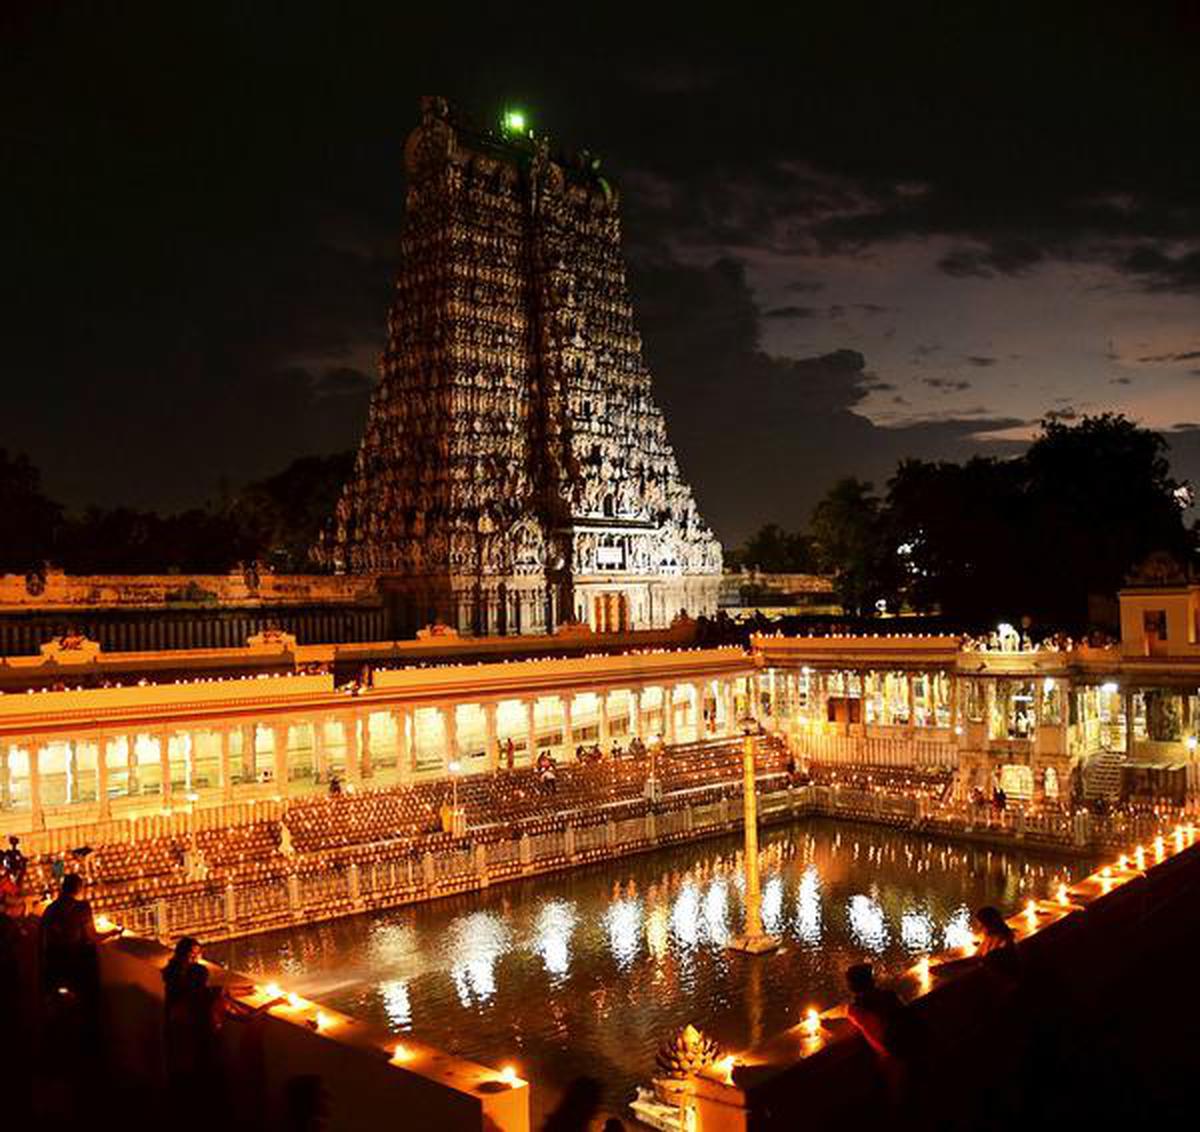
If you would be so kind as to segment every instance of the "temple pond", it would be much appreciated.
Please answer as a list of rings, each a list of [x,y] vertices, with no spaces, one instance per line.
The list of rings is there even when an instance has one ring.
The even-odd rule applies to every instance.
[[[582,1073],[602,1078],[615,1109],[650,1075],[657,1045],[677,1028],[691,1021],[734,1051],[795,1023],[807,1006],[825,1007],[843,998],[841,973],[849,963],[870,958],[882,973],[901,969],[923,954],[962,942],[972,907],[993,902],[1007,912],[1090,870],[1085,862],[1054,856],[951,844],[912,834],[822,819],[764,831],[763,913],[766,929],[784,938],[783,950],[755,960],[724,950],[743,918],[737,837],[718,838],[496,887],[485,892],[249,938],[208,948],[211,957],[263,981],[270,980],[384,1027],[491,1065],[511,1063],[537,1084],[556,1089]]]

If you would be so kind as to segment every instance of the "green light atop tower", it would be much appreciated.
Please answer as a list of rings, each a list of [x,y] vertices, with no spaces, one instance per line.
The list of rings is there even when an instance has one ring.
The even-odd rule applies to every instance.
[[[519,109],[507,109],[502,116],[502,128],[506,134],[523,135],[528,127],[525,113]]]

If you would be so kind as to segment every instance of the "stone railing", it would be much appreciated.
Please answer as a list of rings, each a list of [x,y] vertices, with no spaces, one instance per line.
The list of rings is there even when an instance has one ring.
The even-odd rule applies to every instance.
[[[873,735],[869,730],[860,735],[828,734],[816,729],[800,728],[792,735],[792,744],[797,753],[818,762],[829,764],[845,764],[922,769],[957,767],[959,757],[958,746],[951,734],[949,738],[922,738],[919,733],[908,732],[902,736]],[[937,734],[945,735],[944,729]]]
[[[149,901],[117,903],[105,900],[101,890],[93,900],[98,908],[134,932],[166,941],[188,933],[210,940],[236,937],[481,889],[510,879],[541,874],[734,831],[742,826],[742,807],[735,798],[711,799],[705,801],[669,796],[659,808],[643,805],[632,815],[627,806],[566,814],[558,828],[506,838],[495,827],[472,830],[471,836],[448,846],[413,848],[406,842],[377,842],[341,849],[335,857],[325,853],[297,854],[288,860],[287,871],[276,875],[189,886],[187,891]],[[1187,816],[1183,812],[1109,815],[943,805],[920,793],[826,785],[778,789],[778,778],[773,789],[758,796],[762,824],[784,823],[804,816],[821,816],[926,832],[951,838],[1081,853],[1147,840]]]

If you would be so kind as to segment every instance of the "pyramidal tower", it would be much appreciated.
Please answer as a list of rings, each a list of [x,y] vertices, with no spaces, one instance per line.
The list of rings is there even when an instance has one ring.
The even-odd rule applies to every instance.
[[[663,414],[655,403],[634,320],[620,243],[618,194],[589,155],[559,157],[512,112],[496,133],[471,128],[454,118],[444,98],[425,97],[420,124],[406,142],[407,201],[399,270],[381,373],[354,468],[317,555],[328,565],[345,572],[378,574],[398,625],[410,631],[435,621],[478,634],[549,632],[567,622],[585,622],[598,632],[667,626],[679,613],[714,613],[722,565],[721,547],[702,519],[668,442]]]

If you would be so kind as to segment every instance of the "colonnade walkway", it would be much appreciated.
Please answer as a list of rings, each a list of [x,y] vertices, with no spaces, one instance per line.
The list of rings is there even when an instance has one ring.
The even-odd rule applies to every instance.
[[[643,754],[559,764],[552,787],[531,767],[380,789],[263,803],[240,811],[244,821],[216,828],[188,829],[185,814],[163,822],[164,832],[126,842],[69,847],[32,858],[25,885],[31,893],[54,891],[56,874],[74,870],[85,876],[94,908],[131,928],[166,939],[186,931],[200,931],[212,938],[457,890],[542,865],[587,860],[630,840],[671,841],[690,831],[696,812],[742,796],[742,741],[723,739],[684,744]],[[759,739],[756,762],[760,789],[785,785],[788,754],[781,740]],[[733,813],[703,814],[728,826]]]

